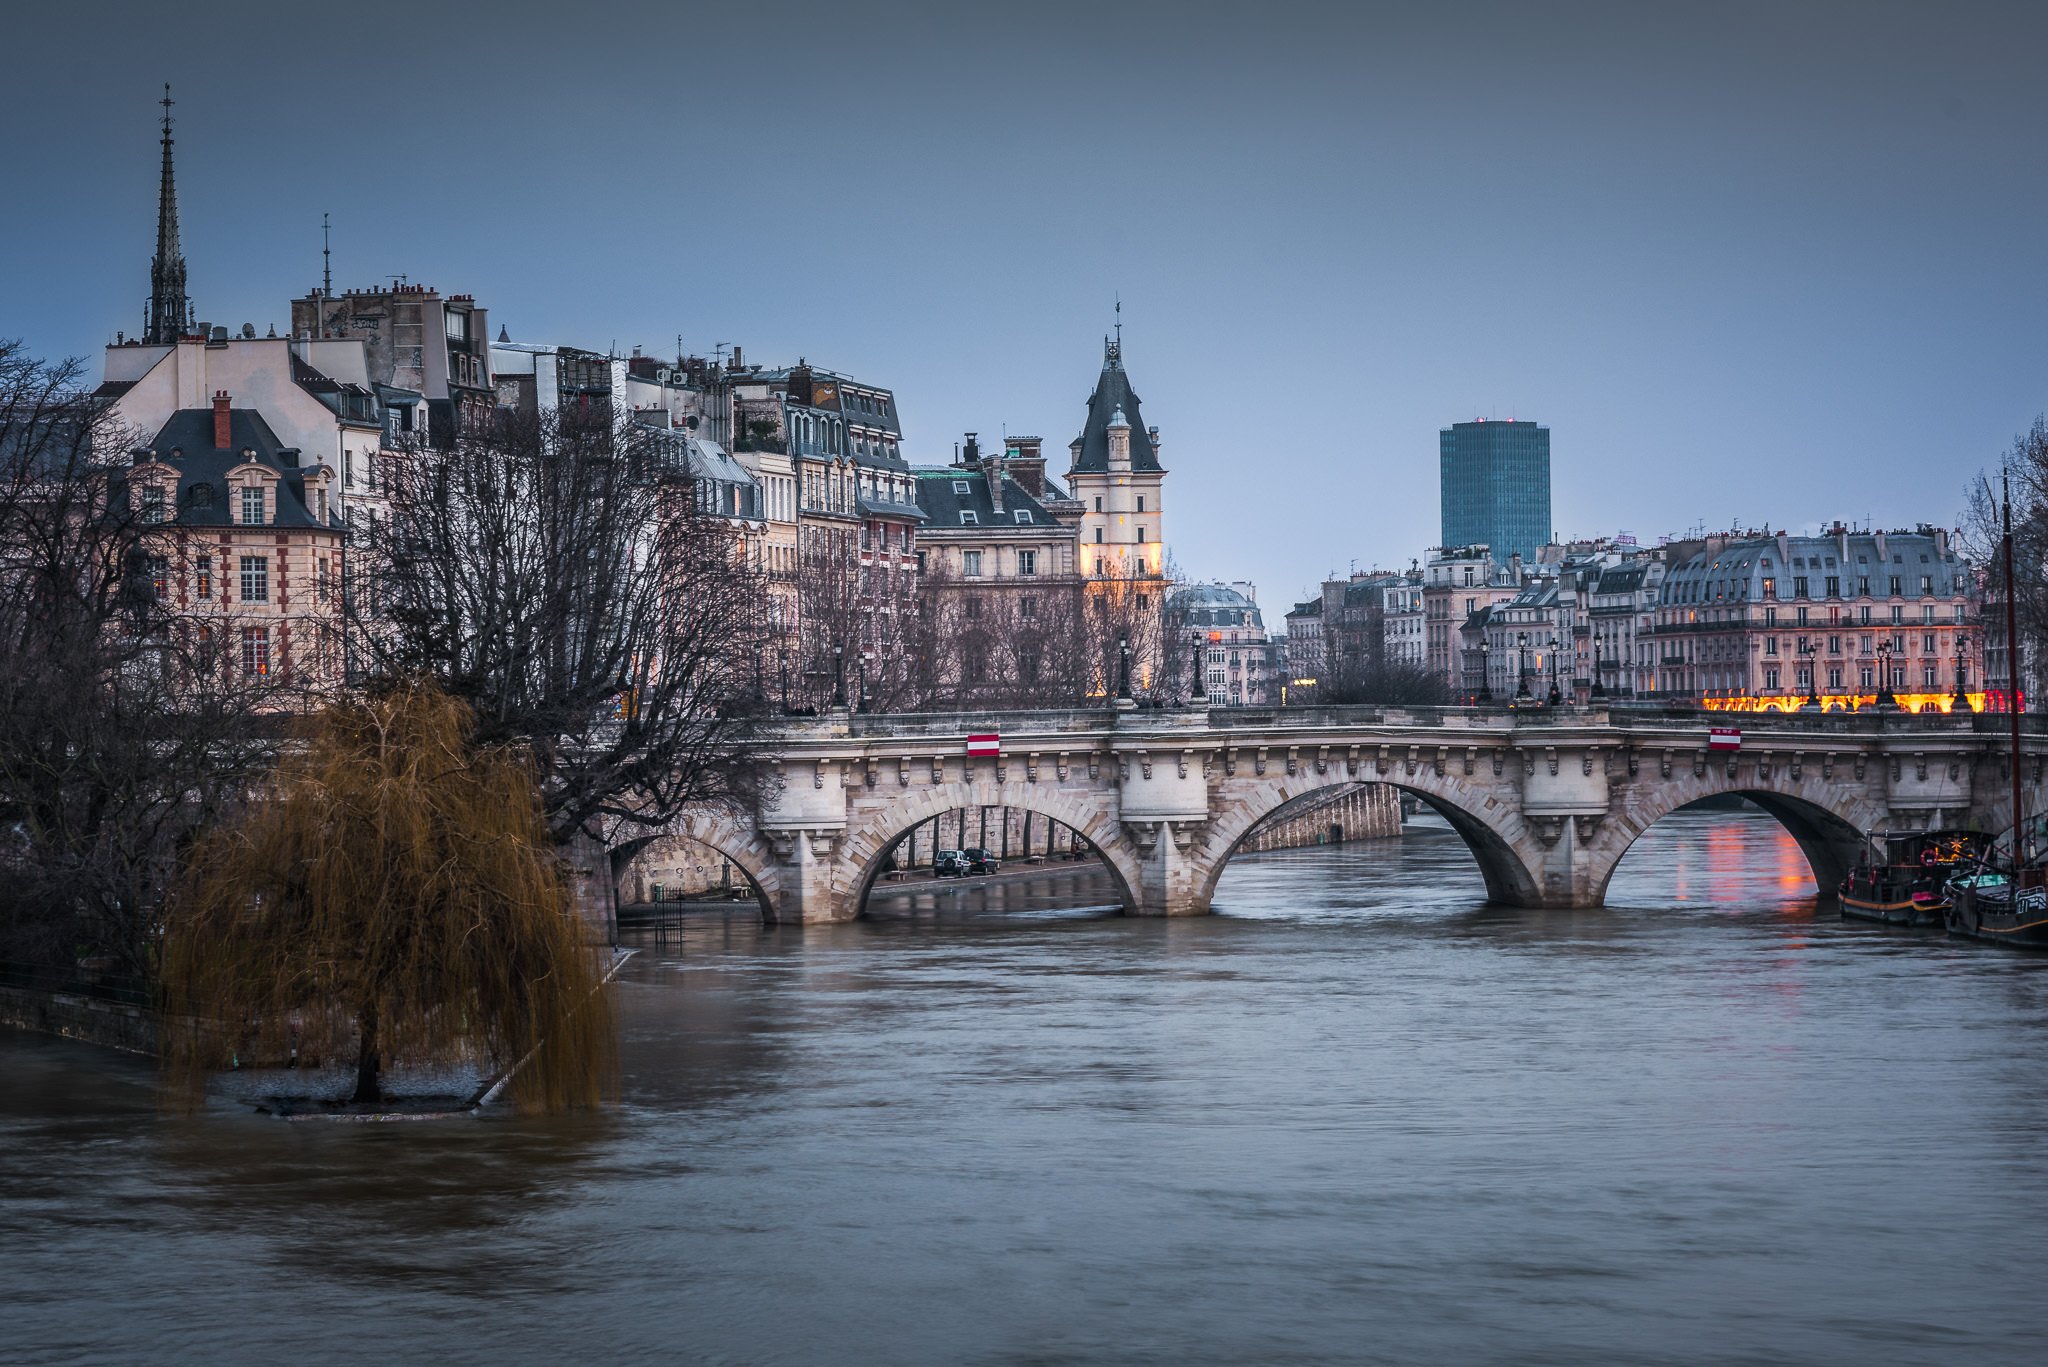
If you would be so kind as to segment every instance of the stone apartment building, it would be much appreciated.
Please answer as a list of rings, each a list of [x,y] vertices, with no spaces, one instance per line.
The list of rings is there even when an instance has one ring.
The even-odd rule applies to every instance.
[[[284,443],[258,410],[234,407],[231,396],[219,392],[208,407],[177,410],[134,455],[124,489],[140,523],[150,528],[146,568],[152,592],[195,631],[200,658],[245,676],[319,687],[340,683],[343,671],[341,589],[344,549],[341,494],[335,472],[324,464],[303,462],[305,453]]]
[[[897,705],[912,689],[912,644],[917,588],[916,537],[924,516],[916,501],[916,479],[901,452],[901,431],[891,390],[810,365],[801,358],[796,366],[769,371],[750,367],[731,372],[735,455],[744,463],[774,456],[786,457],[795,500],[797,620],[785,631],[777,681],[788,679],[791,699],[821,705],[851,689],[881,708]]]
[[[1327,665],[1323,629],[1324,599],[1319,596],[1295,604],[1285,615],[1285,687],[1291,701],[1308,701]]]
[[[1175,593],[1169,618],[1178,624],[1177,639],[1171,648],[1182,655],[1193,654],[1201,661],[1206,695],[1211,706],[1270,706],[1280,702],[1279,653],[1264,624],[1253,584],[1239,582],[1196,584]]]
[[[923,606],[934,640],[957,652],[957,658],[928,660],[938,697],[988,705],[1065,698],[1076,689],[1075,633],[1082,593],[1073,502],[1047,476],[1039,438],[1024,436],[1008,439],[1001,455],[983,453],[977,434],[969,432],[952,467],[917,469],[916,498],[922,515],[917,552]]]
[[[1523,566],[1519,556],[1511,556],[1506,563],[1496,563],[1487,544],[1433,549],[1424,563],[1422,593],[1424,628],[1425,668],[1456,693],[1472,692],[1468,685],[1465,637],[1477,612],[1508,601],[1521,592]]]
[[[356,340],[363,344],[368,380],[381,399],[396,409],[401,438],[447,448],[464,427],[488,422],[498,401],[492,374],[487,311],[466,294],[443,295],[431,287],[396,281],[391,286],[348,290],[337,296],[324,286],[290,302],[292,335],[303,341]]]
[[[1974,570],[1942,529],[1923,524],[1911,530],[1858,532],[1838,523],[1823,536],[1730,533],[1670,544],[1650,638],[1656,651],[1656,696],[1737,707],[1794,705],[1812,689],[1829,705],[1869,705],[1886,687],[1908,706],[1943,705],[1958,686],[1975,692],[1983,657]]]
[[[1609,698],[1627,698],[1656,692],[1657,679],[1656,645],[1651,638],[1666,565],[1661,548],[1641,549],[1626,548],[1619,562],[1605,567],[1593,585],[1588,612],[1593,641],[1595,677],[1602,693]]]

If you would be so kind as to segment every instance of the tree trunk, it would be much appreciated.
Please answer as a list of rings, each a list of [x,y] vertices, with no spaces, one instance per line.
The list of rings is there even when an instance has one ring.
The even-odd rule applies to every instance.
[[[379,1084],[378,1024],[375,1006],[366,1008],[361,1016],[355,1092],[349,1099],[351,1104],[374,1104],[381,1099]]]

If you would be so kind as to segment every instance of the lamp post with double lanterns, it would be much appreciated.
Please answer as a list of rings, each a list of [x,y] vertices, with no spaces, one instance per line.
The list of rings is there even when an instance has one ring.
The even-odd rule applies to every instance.
[[[1803,704],[1805,708],[1817,711],[1822,710],[1822,704],[1817,692],[1817,651],[1811,642],[1802,637],[1798,643],[1798,652],[1804,663],[1802,667],[1807,676],[1807,695]]]
[[[1561,703],[1562,697],[1559,685],[1558,662],[1559,637],[1553,633],[1549,640],[1551,681],[1546,700],[1547,705],[1555,707]]]
[[[1518,684],[1515,696],[1517,702],[1532,699],[1528,681],[1528,673],[1526,663],[1526,655],[1528,643],[1528,632],[1518,632],[1517,637],[1518,661]]]
[[[1891,657],[1894,649],[1891,641],[1888,637],[1878,643],[1876,649],[1879,671],[1878,688],[1875,705],[1879,708],[1894,708],[1899,704],[1892,690],[1891,673]]]

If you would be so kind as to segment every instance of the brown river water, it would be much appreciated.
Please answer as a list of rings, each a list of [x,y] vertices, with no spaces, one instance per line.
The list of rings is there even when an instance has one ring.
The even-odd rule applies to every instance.
[[[1479,874],[1454,834],[1425,820],[1400,839],[1245,858],[1225,873],[1214,917],[1162,923],[1103,915],[1100,877],[1076,872],[894,892],[848,927],[763,930],[742,907],[641,945],[621,980],[623,1104],[602,1115],[531,1123],[509,1117],[386,1125],[288,1124],[230,1110],[166,1117],[139,1061],[65,1042],[0,1032],[0,1363],[956,1363],[1955,1364],[2048,1362],[2048,1299],[2040,1290],[2048,1178],[2048,958],[1839,920],[1776,824],[1756,812],[1685,813],[1663,821],[1629,855],[1602,911],[1532,912],[1483,906]]]

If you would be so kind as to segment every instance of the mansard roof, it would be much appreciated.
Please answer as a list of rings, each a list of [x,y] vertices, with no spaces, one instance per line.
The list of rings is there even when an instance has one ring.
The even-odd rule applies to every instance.
[[[235,526],[226,479],[232,469],[254,462],[277,477],[278,489],[273,518],[265,526],[332,529],[339,526],[338,502],[324,523],[308,507],[304,484],[308,471],[297,466],[299,451],[283,446],[258,410],[231,409],[229,448],[214,447],[214,412],[211,408],[179,410],[166,421],[151,444],[150,454],[156,462],[175,468],[179,473],[174,519],[179,525]]]
[[[1130,426],[1131,467],[1135,471],[1162,471],[1161,466],[1140,410],[1140,402],[1121,363],[1119,342],[1106,344],[1104,365],[1095,388],[1088,401],[1088,412],[1072,471],[1101,474],[1108,471],[1109,427],[1119,412]]]
[[[994,528],[1026,528],[1040,532],[1065,530],[1049,512],[1010,477],[1003,477],[1003,510],[999,515],[994,509],[988,478],[981,470],[956,467],[917,469],[916,496],[930,530],[972,528],[984,532]],[[972,512],[976,518],[971,524],[963,519],[962,512]],[[1017,516],[1019,509],[1030,515],[1021,523]],[[963,492],[957,485],[964,483],[967,487]]]

